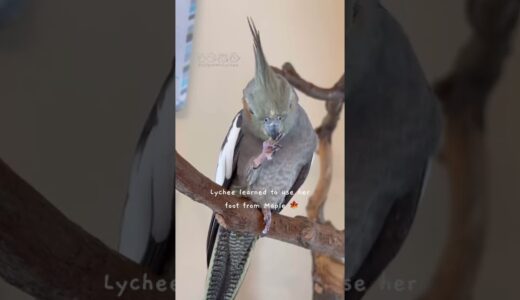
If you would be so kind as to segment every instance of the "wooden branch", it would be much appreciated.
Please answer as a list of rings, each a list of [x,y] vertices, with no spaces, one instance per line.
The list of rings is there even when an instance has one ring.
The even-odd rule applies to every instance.
[[[345,267],[343,262],[312,251],[313,269],[313,300],[331,300],[344,298],[344,283]],[[323,224],[331,224],[325,221],[323,214],[323,208],[327,199],[328,193],[332,180],[332,150],[330,138],[320,138],[319,148],[318,152],[320,160],[320,175],[319,180],[314,192],[310,198],[307,207],[307,213],[310,220]]]
[[[112,250],[69,220],[32,187],[12,171],[4,162],[0,159],[0,276],[14,286],[39,299],[148,299],[171,299],[175,296],[173,290],[169,288],[170,282],[156,276]],[[141,289],[130,291],[129,285],[121,298],[116,282],[129,284],[138,285],[143,282],[145,276],[153,282],[155,288],[159,283],[162,287],[145,290]]]
[[[447,299],[471,299],[482,257],[486,234],[488,206],[489,201],[487,193],[487,168],[489,160],[486,148],[484,114],[489,95],[499,78],[503,64],[509,52],[512,34],[518,19],[520,0],[469,0],[467,4],[468,17],[474,32],[468,43],[461,49],[452,72],[444,79],[437,84],[435,90],[441,101],[446,118],[445,131],[445,144],[442,150],[441,157],[448,170],[451,187],[451,214],[448,238],[430,287],[420,299],[426,300]]]
[[[324,118],[321,125],[316,130],[320,140],[319,144],[318,153],[320,160],[320,175],[318,183],[313,194],[310,198],[307,207],[307,213],[310,219],[319,223],[326,223],[323,213],[323,208],[328,198],[328,194],[332,180],[332,134],[337,125],[343,105],[344,101],[328,101],[326,104],[327,114]],[[313,264],[313,269],[314,293],[313,300],[323,300],[344,299],[344,285],[345,267],[343,262],[322,255],[318,253],[312,252]],[[342,77],[336,87],[342,89]]]
[[[175,184],[177,190],[195,201],[207,206],[215,212],[221,224],[229,230],[247,232],[259,234],[264,226],[263,217],[260,210],[253,208],[254,203],[249,200],[226,194],[214,195],[213,192],[223,191],[222,187],[213,182],[198,171],[178,153],[176,153],[175,172]],[[344,256],[345,246],[345,237],[343,232],[337,230],[330,225],[315,223],[302,216],[293,218],[273,213],[271,226],[267,237],[275,239],[315,251],[341,260]]]
[[[318,154],[320,159],[320,174],[318,182],[314,192],[309,199],[307,207],[307,214],[310,220],[319,224],[328,224],[332,226],[331,222],[326,222],[323,213],[323,208],[328,198],[328,193],[332,180],[332,134],[336,127],[342,110],[345,96],[344,91],[344,75],[342,75],[336,84],[331,88],[327,89],[318,87],[300,77],[291,64],[285,63],[282,70],[274,68],[277,72],[281,74],[296,88],[310,97],[327,101],[325,105],[327,113],[321,124],[316,130],[318,136],[320,141],[319,144]],[[345,267],[343,262],[334,258],[312,251],[313,269],[313,300],[329,300],[344,299],[344,285]]]
[[[281,69],[274,67],[271,68],[277,73],[280,74],[286,78],[289,82],[293,86],[305,94],[311,97],[319,100],[332,101],[344,101],[345,96],[343,87],[344,85],[344,74],[340,79],[336,85],[331,88],[324,88],[318,87],[311,83],[301,78],[294,68],[290,63],[285,63]]]

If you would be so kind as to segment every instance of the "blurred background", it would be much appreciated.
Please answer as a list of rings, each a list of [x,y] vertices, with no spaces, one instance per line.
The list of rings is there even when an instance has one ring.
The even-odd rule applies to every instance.
[[[487,236],[473,299],[480,300],[497,298],[502,299],[518,299],[518,292],[516,286],[517,274],[520,267],[520,236],[518,232],[520,221],[516,214],[520,207],[518,194],[516,189],[520,176],[520,141],[518,131],[520,127],[520,103],[518,99],[520,92],[518,81],[520,74],[520,37],[517,32],[513,38],[511,54],[506,61],[502,76],[490,97],[486,112],[486,130],[489,158],[489,199]],[[436,163],[432,169],[425,196],[421,201],[414,226],[401,252],[368,294],[366,300],[402,300],[415,299],[430,282],[430,278],[436,266],[446,237],[450,208],[449,187],[444,167]],[[429,82],[435,82],[451,70],[458,50],[467,40],[471,32],[466,19],[464,1],[436,0],[395,1],[383,0],[382,2],[401,24],[408,35]],[[409,288],[399,291],[388,286],[394,284],[401,279]]]
[[[120,222],[134,148],[145,120],[170,66],[173,49],[173,1],[152,1],[145,4],[134,0],[94,1],[83,2],[60,0],[30,1],[7,22],[0,22],[0,157],[72,220],[113,248],[117,246]],[[319,85],[328,86],[336,81],[343,68],[343,28],[335,23],[343,21],[343,1],[287,1],[199,1],[192,72],[193,78],[188,105],[177,116],[178,150],[206,175],[213,178],[219,147],[232,117],[240,107],[241,90],[253,72],[252,44],[245,17],[252,16],[261,32],[267,57],[274,66],[290,60],[302,76]],[[490,158],[490,198],[488,235],[474,299],[517,299],[516,275],[520,266],[520,236],[517,232],[520,220],[516,215],[519,207],[516,185],[520,176],[520,142],[518,137],[520,102],[516,99],[520,93],[520,37],[516,34],[511,55],[487,108],[487,135]],[[414,299],[429,282],[445,238],[449,211],[448,186],[444,169],[436,163],[410,236],[401,252],[369,294],[366,299]],[[403,26],[409,36],[428,79],[433,82],[450,70],[457,51],[469,35],[462,1],[437,0],[393,1],[383,0],[385,4]],[[311,292],[309,252],[266,239],[258,247],[240,299],[251,299],[256,291],[265,297],[270,290],[254,283],[260,278],[278,286],[282,298],[307,299]],[[205,274],[205,237],[211,211],[186,199],[178,199],[177,210],[187,212],[176,216],[188,223],[177,224],[186,234],[177,242],[178,268],[185,271],[186,278],[178,278],[178,299],[193,299],[190,295],[200,296]],[[323,105],[301,96],[301,100],[315,125],[323,115]],[[236,54],[241,58],[230,66],[212,66],[212,53]],[[0,299],[32,299],[0,280]],[[330,200],[342,195],[341,176],[344,156],[338,156],[334,187]],[[337,202],[330,201],[326,208],[326,216],[338,224],[343,218],[343,209],[333,209]],[[397,280],[409,282],[413,288],[401,292],[386,287]],[[334,138],[335,155],[343,153],[341,139],[344,129],[339,127]],[[312,188],[316,178],[316,164],[303,189]],[[283,213],[304,214],[303,210],[287,210]],[[202,129],[189,128],[202,123],[210,124]],[[204,82],[205,88],[197,88],[198,83]]]
[[[112,248],[117,249],[120,224],[134,150],[143,126],[163,82],[170,69],[173,56],[174,16],[174,1],[153,1],[145,3],[133,0],[89,1],[49,0],[45,1],[25,1],[25,7],[17,16],[0,25],[0,157],[14,170],[38,190],[69,218]],[[33,299],[0,280],[0,300]]]
[[[243,1],[222,0],[218,1],[197,1],[191,68],[190,84],[186,106],[176,114],[176,150],[209,178],[214,178],[220,147],[233,118],[242,107],[242,91],[253,76],[255,69],[252,38],[246,17],[252,17],[260,33],[266,58],[271,65],[281,67],[284,62],[291,62],[302,77],[319,86],[329,87],[336,83],[344,71],[344,39],[345,29],[344,0],[318,1],[312,0],[261,1],[253,0]],[[279,299],[312,299],[311,258],[309,250],[266,238],[256,243],[249,269],[237,298],[242,300]],[[212,211],[177,192],[176,208],[176,298],[181,299],[203,299],[206,271],[206,237]],[[334,169],[332,186],[324,214],[337,228],[344,229],[344,123],[341,119],[333,137]],[[300,100],[315,128],[325,115],[324,103],[299,94]],[[300,204],[295,210],[287,206],[282,213],[289,216],[306,215],[305,207],[308,196],[298,195],[292,198]],[[306,181],[300,190],[312,192],[318,177],[319,164],[316,160]]]

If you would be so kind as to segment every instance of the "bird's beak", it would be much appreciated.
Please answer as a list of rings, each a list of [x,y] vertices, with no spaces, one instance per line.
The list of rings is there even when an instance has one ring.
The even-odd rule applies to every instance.
[[[268,136],[270,136],[273,140],[277,140],[281,138],[281,121],[275,118],[272,119],[270,118],[264,122],[264,128]]]

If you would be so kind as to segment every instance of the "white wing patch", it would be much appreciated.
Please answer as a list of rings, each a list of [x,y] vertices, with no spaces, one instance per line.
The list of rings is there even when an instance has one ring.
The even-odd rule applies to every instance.
[[[223,185],[226,179],[230,179],[232,175],[233,170],[234,154],[236,145],[241,129],[238,125],[238,120],[241,113],[238,113],[235,117],[233,121],[232,125],[227,135],[225,143],[220,151],[215,179],[216,183],[220,185]]]

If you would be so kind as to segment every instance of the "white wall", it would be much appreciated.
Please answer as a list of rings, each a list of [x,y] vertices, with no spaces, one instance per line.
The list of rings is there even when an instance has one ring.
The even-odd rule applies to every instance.
[[[317,1],[313,0],[259,1],[252,0],[246,1],[219,0],[215,1],[198,1],[191,82],[187,107],[177,114],[176,131],[176,149],[206,176],[213,178],[220,146],[233,117],[241,107],[242,90],[253,75],[254,63],[252,40],[246,18],[252,16],[260,32],[265,53],[270,64],[280,66],[289,60],[303,77],[320,86],[332,86],[344,72],[344,0]],[[257,243],[250,268],[237,299],[311,299],[311,263],[309,251],[266,238]],[[212,211],[177,193],[176,203],[177,219],[176,240],[177,254],[177,299],[202,299],[206,272],[206,235]],[[344,127],[342,118],[334,135],[334,181],[324,215],[339,228],[344,229]],[[323,103],[299,94],[300,100],[316,127],[325,113]],[[204,64],[211,56],[222,54],[226,57],[236,54],[240,58],[236,64],[220,64],[209,66]],[[289,215],[305,215],[306,197],[300,196],[296,198],[300,205],[297,209],[286,208],[282,213]],[[318,165],[317,160],[302,190],[312,190],[317,179]]]

